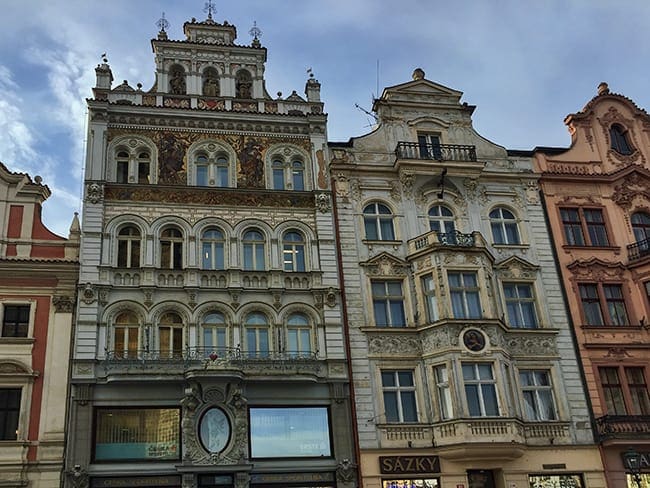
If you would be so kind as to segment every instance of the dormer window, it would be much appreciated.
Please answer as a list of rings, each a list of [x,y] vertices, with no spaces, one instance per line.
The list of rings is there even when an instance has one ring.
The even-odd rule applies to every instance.
[[[251,75],[248,71],[244,70],[240,70],[236,76],[236,98],[243,99],[252,99],[252,79]]]
[[[186,88],[185,71],[182,66],[176,65],[171,68],[169,75],[169,93],[177,95],[186,95]]]
[[[634,152],[628,138],[628,131],[624,127],[619,124],[613,124],[610,128],[610,138],[611,148],[618,153],[622,155],[629,155]]]

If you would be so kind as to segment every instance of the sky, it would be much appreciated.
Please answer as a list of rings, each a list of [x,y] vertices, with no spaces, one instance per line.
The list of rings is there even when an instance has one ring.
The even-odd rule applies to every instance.
[[[373,99],[386,87],[410,81],[414,68],[423,68],[427,79],[464,92],[463,101],[478,106],[473,116],[474,127],[481,135],[510,149],[531,149],[537,146],[567,147],[571,141],[563,121],[566,115],[579,111],[595,94],[600,81],[608,82],[611,91],[632,98],[641,108],[650,109],[650,0],[241,0],[233,1],[213,0],[215,21],[227,21],[237,27],[237,44],[250,45],[249,31],[255,21],[262,31],[261,42],[269,51],[265,74],[267,91],[273,96],[280,91],[286,96],[293,90],[303,93],[309,67],[322,84],[321,95],[328,117],[329,141],[344,141],[371,131],[372,119],[354,105],[370,110]],[[86,101],[95,83],[94,69],[106,52],[117,87],[125,78],[132,87],[140,82],[147,91],[154,82],[154,62],[150,41],[158,33],[157,23],[164,11],[169,39],[184,39],[182,24],[192,18],[206,19],[205,0],[0,0],[0,160],[12,171],[40,175],[53,193],[43,207],[43,220],[50,229],[66,237],[75,211],[81,211],[80,195],[85,153]]]

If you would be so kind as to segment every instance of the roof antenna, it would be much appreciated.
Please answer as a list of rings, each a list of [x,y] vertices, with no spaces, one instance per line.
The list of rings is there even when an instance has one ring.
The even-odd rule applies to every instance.
[[[373,113],[365,109],[359,105],[360,104],[355,103],[355,107],[367,115],[373,118],[375,124],[378,122],[378,118],[377,118],[376,114]],[[366,127],[370,127],[374,124],[373,123],[369,123]]]
[[[374,93],[378,94],[375,96],[377,97],[373,96],[373,102],[379,95],[379,59],[377,59],[376,62],[376,92]]]

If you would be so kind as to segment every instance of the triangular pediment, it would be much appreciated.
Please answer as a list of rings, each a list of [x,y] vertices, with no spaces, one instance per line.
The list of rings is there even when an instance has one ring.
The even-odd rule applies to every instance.
[[[392,93],[397,94],[412,94],[447,97],[451,98],[460,99],[464,93],[425,79],[412,81],[386,88],[384,94]]]
[[[361,262],[360,265],[365,268],[368,275],[374,276],[397,277],[401,277],[406,276],[409,266],[407,262],[386,252],[382,252],[377,255],[364,262]]]

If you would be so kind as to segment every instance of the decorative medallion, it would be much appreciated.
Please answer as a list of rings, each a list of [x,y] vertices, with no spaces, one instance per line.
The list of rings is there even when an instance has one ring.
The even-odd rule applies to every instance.
[[[463,343],[467,349],[473,352],[479,352],[483,350],[486,346],[486,342],[485,337],[482,332],[476,329],[468,329],[463,334]]]
[[[202,415],[199,426],[199,438],[204,449],[210,453],[218,453],[224,450],[230,440],[231,432],[231,424],[226,414],[219,408],[215,407],[209,409]]]

